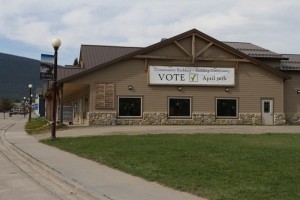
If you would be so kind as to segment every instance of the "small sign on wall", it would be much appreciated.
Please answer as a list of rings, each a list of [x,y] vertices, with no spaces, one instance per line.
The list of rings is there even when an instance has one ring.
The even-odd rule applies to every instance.
[[[115,94],[114,90],[115,86],[114,83],[96,83],[96,108],[114,108],[114,92]]]

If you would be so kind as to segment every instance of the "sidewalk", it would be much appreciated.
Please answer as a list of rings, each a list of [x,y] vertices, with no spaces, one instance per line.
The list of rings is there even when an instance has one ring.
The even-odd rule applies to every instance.
[[[57,137],[76,137],[83,136],[104,135],[125,134],[123,135],[152,134],[183,134],[181,133],[190,134],[201,133],[218,134],[222,133],[243,134],[252,134],[275,133],[283,133],[300,134],[300,126],[293,125],[281,126],[264,126],[242,125],[237,125],[233,126],[227,125],[219,125],[215,126],[211,125],[185,125],[181,126],[173,125],[152,125],[128,126],[107,126],[93,127],[83,126],[79,127],[73,126],[64,130],[60,130],[56,132]],[[34,136],[39,140],[42,139],[50,138],[50,133],[46,133],[44,134],[39,134]]]
[[[20,120],[5,133],[6,139],[12,147],[26,158],[28,162],[33,163],[44,170],[48,177],[49,177],[63,186],[69,189],[71,193],[77,193],[77,195],[84,199],[120,200],[164,200],[168,199],[177,200],[201,200],[202,198],[187,193],[181,192],[165,187],[153,182],[149,182],[142,179],[110,168],[91,161],[43,144],[39,143],[37,139],[25,133],[24,128],[25,120]],[[78,128],[76,132],[87,133]]]

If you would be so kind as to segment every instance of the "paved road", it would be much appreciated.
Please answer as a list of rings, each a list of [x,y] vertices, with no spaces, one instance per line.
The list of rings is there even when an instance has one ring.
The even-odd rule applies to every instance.
[[[4,138],[4,130],[14,123],[16,121],[20,120],[21,116],[8,117],[5,119],[3,119],[3,115],[4,114],[0,113],[0,132],[1,136],[0,145],[0,200],[20,200],[18,199],[27,200],[51,200],[74,199],[78,199],[75,197],[67,193],[40,174],[30,167],[19,158],[4,145],[3,136]]]

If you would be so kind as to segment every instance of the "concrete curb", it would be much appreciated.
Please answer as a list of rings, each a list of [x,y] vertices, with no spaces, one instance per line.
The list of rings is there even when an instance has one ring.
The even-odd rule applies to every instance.
[[[111,199],[102,195],[100,195],[94,192],[89,190],[82,185],[72,180],[70,180],[65,177],[58,171],[45,164],[32,156],[25,152],[14,144],[8,141],[5,134],[8,129],[14,125],[13,123],[12,125],[8,127],[3,130],[1,135],[1,139],[6,147],[11,151],[19,158],[35,170],[42,175],[67,191],[71,194],[76,196],[82,199],[103,200],[111,200]]]

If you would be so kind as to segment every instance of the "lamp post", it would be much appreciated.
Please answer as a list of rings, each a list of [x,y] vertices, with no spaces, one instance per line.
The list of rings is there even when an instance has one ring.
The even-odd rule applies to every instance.
[[[31,111],[32,106],[31,108],[32,102],[32,94],[31,96],[32,92],[32,84],[30,84],[28,85],[29,91],[29,116],[28,121],[31,121],[31,113],[32,109]]]
[[[26,97],[24,97],[24,105],[23,106],[24,118],[26,117]]]
[[[60,39],[56,38],[54,38],[51,43],[54,49],[54,71],[53,78],[52,91],[53,103],[52,122],[51,139],[56,139],[56,97],[57,79],[57,53],[59,48],[61,44],[61,43]]]

